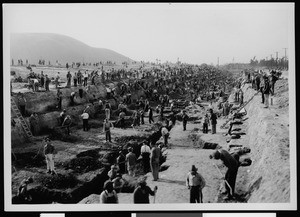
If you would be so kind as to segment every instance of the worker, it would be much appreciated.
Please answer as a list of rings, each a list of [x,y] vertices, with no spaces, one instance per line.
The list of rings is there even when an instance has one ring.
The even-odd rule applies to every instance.
[[[76,93],[75,91],[72,91],[70,95],[70,105],[73,106],[74,106],[75,103],[74,100],[75,99],[77,94]]]
[[[60,111],[62,107],[62,93],[59,88],[58,90],[57,88],[57,103],[58,103],[57,107]]]
[[[32,197],[31,196],[28,192],[28,184],[33,183],[33,179],[34,178],[30,177],[26,179],[24,179],[22,180],[20,186],[19,185],[17,196],[18,196],[20,200],[25,201],[32,201]]]
[[[48,91],[49,91],[49,86],[51,81],[47,74],[45,76],[45,90]]]
[[[210,116],[212,128],[212,134],[215,134],[216,132],[217,117],[217,116],[213,111],[213,109],[210,109]]]
[[[155,142],[152,146],[151,152],[150,155],[150,165],[152,173],[153,179],[153,181],[157,181],[159,178],[159,174],[160,164],[159,166],[160,161],[161,151],[158,147],[158,144],[156,143]]]
[[[153,111],[152,107],[149,107],[149,111],[148,109],[149,113],[148,111],[149,115],[148,113],[149,119],[149,124],[154,123],[153,115]]]
[[[190,189],[190,203],[203,203],[203,197],[202,190],[205,186],[206,184],[205,180],[200,173],[197,172],[198,169],[194,166],[196,165],[192,165],[191,171],[188,173],[186,181],[186,186],[187,184],[188,189]]]
[[[112,180],[113,184],[113,187],[116,192],[116,193],[120,193],[121,192],[124,185],[125,185],[125,181],[123,179],[121,174],[119,173],[117,173],[115,178]]]
[[[81,114],[81,116],[83,120],[83,131],[88,131],[89,129],[88,122],[89,118],[89,114],[85,111]]]
[[[59,118],[59,124],[61,127],[66,117],[66,109],[62,109],[64,110],[60,113]]]
[[[205,114],[203,124],[203,133],[207,134],[208,132],[208,127],[210,124],[208,114]]]
[[[54,165],[54,161],[53,156],[54,158],[55,149],[53,145],[52,146],[51,142],[49,138],[46,138],[45,141],[46,145],[44,147],[44,155],[46,160],[47,168],[47,173],[51,173],[53,175],[55,174]]]
[[[147,141],[144,141],[140,151],[141,153],[142,158],[143,170],[145,174],[149,172],[150,166],[150,155],[151,151],[149,146],[147,145]]]
[[[223,193],[227,194],[226,200],[235,198],[234,197],[234,194],[236,178],[238,170],[239,165],[239,161],[234,157],[227,151],[223,149],[219,149],[209,156],[210,159],[214,158],[215,159],[220,159],[227,168],[228,168],[225,175],[225,181],[226,179],[225,186],[226,192]]]
[[[126,159],[122,151],[119,151],[119,156],[117,158],[117,163],[119,167],[120,171],[119,169],[119,173],[124,174],[126,171],[126,161],[125,161]]]
[[[182,121],[183,119],[183,131],[187,130],[186,129],[187,122],[189,117],[188,116],[186,113],[186,110],[183,110]]]
[[[150,190],[152,189],[147,185],[146,181],[147,177],[145,176],[143,176],[139,178],[138,182],[138,186],[134,191],[133,195],[134,201],[135,204],[139,204],[141,203],[150,204],[149,195],[155,196],[156,193],[158,188],[155,185],[154,190]]]
[[[133,152],[133,148],[131,147],[129,147],[128,150],[129,153],[127,154],[125,159],[127,166],[127,171],[130,176],[135,176],[135,173],[136,159],[137,161],[136,156]]]
[[[113,164],[112,166],[111,164],[111,169],[109,170],[107,176],[108,174],[109,179],[111,180],[115,179],[119,170],[119,166],[117,164]]]
[[[163,126],[161,130],[161,133],[164,140],[164,146],[167,147],[168,145],[169,131],[167,128],[167,126]]]
[[[105,115],[107,120],[110,120],[110,114],[111,106],[109,102],[107,101],[106,100],[105,109]]]
[[[103,132],[105,133],[106,141],[107,143],[107,141],[111,142],[111,133],[110,129],[113,128],[113,124],[111,122],[110,123],[108,119],[105,119],[103,125]]]
[[[115,204],[113,203],[118,203],[118,197],[116,192],[113,187],[113,182],[111,180],[107,180],[104,184],[103,190],[101,194],[100,195],[100,203],[110,203]]]
[[[72,120],[70,116],[71,115],[67,115],[64,120],[62,124],[62,126],[67,128],[67,135],[70,135],[70,127],[72,123]]]

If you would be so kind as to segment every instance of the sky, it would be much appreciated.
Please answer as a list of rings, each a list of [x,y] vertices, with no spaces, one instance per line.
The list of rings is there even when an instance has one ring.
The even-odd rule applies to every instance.
[[[221,64],[236,62],[248,63],[255,55],[257,59],[276,57],[276,51],[279,57],[284,57],[284,48],[291,49],[289,41],[290,34],[293,29],[293,3],[242,3],[238,4],[220,3],[207,4],[199,3],[184,4],[180,3],[171,3],[156,4],[152,3],[128,4],[115,3],[113,4],[8,4],[3,6],[4,11],[4,34],[28,32],[44,33],[55,33],[69,36],[81,41],[92,47],[105,48],[113,50],[137,61],[149,61],[156,62],[156,60],[176,62],[178,58],[182,62],[197,64],[205,63],[210,64]]]

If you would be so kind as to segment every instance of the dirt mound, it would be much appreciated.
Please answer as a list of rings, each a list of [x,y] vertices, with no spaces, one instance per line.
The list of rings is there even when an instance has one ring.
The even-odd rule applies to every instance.
[[[208,142],[201,139],[201,136],[196,133],[192,133],[188,135],[188,138],[193,142],[193,146],[197,148],[204,149],[216,149],[221,147],[216,143]]]
[[[65,169],[71,169],[78,173],[87,172],[89,171],[98,169],[102,167],[102,165],[98,158],[94,158],[89,156],[83,156],[85,157],[81,157],[72,159],[66,164]]]
[[[78,183],[78,181],[76,177],[72,174],[58,174],[54,175],[49,175],[43,176],[35,180],[40,183],[44,186],[50,189],[62,189],[71,188],[75,187]]]
[[[34,152],[28,152],[24,153],[18,153],[12,154],[12,162],[14,166],[19,167],[17,166],[28,167],[37,167],[45,165],[45,158],[42,154],[38,154]]]
[[[76,142],[81,141],[81,138],[79,136],[72,134],[70,135],[66,134],[66,128],[54,128],[47,132],[51,133],[50,134],[49,138],[52,140],[59,140],[65,142],[75,143]]]

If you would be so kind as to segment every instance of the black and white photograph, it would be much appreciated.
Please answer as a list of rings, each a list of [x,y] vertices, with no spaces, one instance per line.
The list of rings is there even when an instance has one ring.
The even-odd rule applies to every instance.
[[[294,3],[279,3],[91,3],[3,4],[3,43],[4,155],[4,175],[5,211],[86,211],[215,210],[297,210],[295,68],[295,26]]]

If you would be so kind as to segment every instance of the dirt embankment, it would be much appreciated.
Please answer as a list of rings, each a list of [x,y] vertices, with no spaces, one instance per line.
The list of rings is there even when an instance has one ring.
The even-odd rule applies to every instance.
[[[261,102],[261,95],[260,93],[255,97],[253,99],[246,108],[248,113],[247,129],[248,145],[251,149],[252,166],[243,171],[244,179],[239,182],[240,186],[245,186],[246,194],[246,199],[250,202],[290,202],[290,162],[289,135],[289,109],[288,86],[288,80],[282,79],[277,82],[275,86],[275,93],[273,97],[273,104],[268,108],[263,108],[263,104]],[[245,97],[246,99],[255,93],[255,90],[245,87]]]

